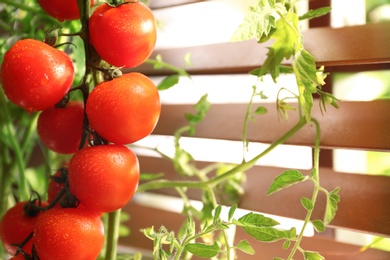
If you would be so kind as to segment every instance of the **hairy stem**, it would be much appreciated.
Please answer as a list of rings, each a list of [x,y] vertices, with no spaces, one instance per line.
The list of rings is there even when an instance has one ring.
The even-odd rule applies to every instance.
[[[254,96],[255,98],[256,92],[256,86],[253,86],[253,91],[250,100],[248,104],[246,113],[244,121],[242,136],[243,150],[243,161],[245,161],[246,155],[247,150],[248,152],[247,133],[247,127],[250,116],[250,111],[252,107]]]

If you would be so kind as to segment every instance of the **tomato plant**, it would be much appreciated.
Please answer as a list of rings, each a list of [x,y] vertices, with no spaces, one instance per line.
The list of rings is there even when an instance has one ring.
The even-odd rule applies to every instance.
[[[152,132],[158,120],[161,108],[159,94],[153,82],[147,77],[139,73],[134,72],[121,76],[110,81],[102,82],[92,90],[87,101],[86,110],[89,120],[91,128],[97,131],[105,140],[118,144],[129,144],[144,138]]]
[[[64,259],[83,259],[88,260],[97,258],[103,246],[104,240],[104,230],[100,215],[85,208],[54,208],[44,212],[40,215],[34,228],[34,234],[32,240],[40,260]]]
[[[80,101],[71,101],[64,106],[66,107],[58,107],[54,106],[41,112],[38,119],[37,131],[41,140],[50,150],[63,154],[71,154],[76,152],[79,148],[83,130],[84,112],[84,104]]]
[[[138,185],[139,177],[139,166],[137,156],[128,148],[121,145],[100,145],[98,146],[86,147],[77,152],[71,159],[69,163],[68,176],[70,190],[84,206],[99,212],[110,212],[121,208],[130,201]]]
[[[47,13],[56,18],[60,21],[69,20],[75,20],[80,18],[78,5],[77,4],[77,0],[38,0],[38,2],[42,9],[46,11]],[[90,2],[90,6],[94,5],[95,0],[91,0]]]
[[[26,197],[27,184],[25,171],[31,150],[25,153],[24,148],[35,145],[28,144],[37,118],[37,132],[43,144],[57,154],[69,154],[70,163],[53,175],[48,188],[49,205],[35,208],[38,217],[26,219],[19,203],[5,214],[0,227],[1,240],[9,254],[15,254],[17,249],[24,250],[28,257],[42,259],[96,259],[102,251],[105,233],[101,218],[103,212],[108,214],[106,260],[115,259],[121,209],[131,200],[135,192],[164,188],[174,188],[185,201],[183,213],[189,215],[179,238],[163,227],[156,233],[153,228],[144,229],[144,234],[153,241],[153,254],[156,259],[180,259],[188,253],[203,257],[215,257],[220,253],[232,260],[231,251],[238,249],[251,254],[253,250],[246,240],[233,245],[226,231],[229,226],[241,227],[251,236],[258,240],[268,242],[285,240],[285,248],[294,243],[289,260],[299,251],[316,259],[322,259],[319,254],[304,250],[299,246],[303,233],[297,234],[296,229],[283,230],[273,227],[279,223],[272,219],[252,212],[238,219],[233,219],[237,205],[231,206],[227,220],[221,219],[221,205],[217,204],[217,193],[240,193],[244,171],[251,168],[263,156],[295,134],[312,120],[316,129],[313,176],[307,177],[296,171],[286,171],[272,183],[269,194],[291,185],[308,180],[314,181],[313,199],[323,190],[329,201],[325,219],[314,222],[320,231],[333,219],[339,199],[338,188],[329,193],[319,185],[319,123],[311,118],[312,94],[324,95],[320,88],[325,77],[322,69],[317,69],[313,57],[305,50],[292,1],[259,1],[258,6],[250,9],[250,19],[246,19],[247,24],[234,36],[240,40],[256,38],[260,42],[275,38],[263,66],[254,72],[259,79],[269,72],[275,80],[280,72],[280,66],[283,59],[293,58],[294,62],[289,70],[296,75],[299,92],[295,97],[299,102],[300,119],[288,132],[273,143],[265,151],[238,165],[218,165],[202,169],[197,168],[191,155],[180,146],[180,137],[186,132],[193,135],[196,126],[205,116],[210,105],[204,95],[195,106],[196,114],[184,114],[189,124],[174,132],[174,155],[170,157],[160,152],[182,176],[192,178],[186,181],[158,179],[148,181],[139,186],[140,170],[137,155],[127,146],[151,134],[159,120],[161,109],[159,92],[152,80],[138,72],[111,74],[123,68],[134,68],[148,59],[156,43],[156,21],[150,9],[138,1],[108,1],[91,10],[94,0],[50,1],[39,0],[40,7],[50,14],[58,27],[65,26],[64,30],[54,29],[59,34],[48,41],[51,45],[32,39],[16,39],[10,50],[5,53],[2,65],[1,81],[4,92],[10,101],[27,111],[32,119],[27,132],[21,138],[10,126],[17,117],[11,118],[6,101],[0,92],[1,117],[6,120],[2,129],[11,140],[0,139],[4,146],[13,148],[0,158],[7,163],[15,156],[17,163],[7,165],[7,170],[18,169],[18,175],[11,178],[21,181],[10,185]],[[164,67],[178,73],[162,81],[170,87],[178,82],[180,76],[187,75],[183,70],[163,62],[160,56],[148,61],[157,68]],[[83,55],[69,59],[70,48],[58,49],[57,39],[72,41],[76,38],[82,41]],[[201,212],[191,206],[186,191],[190,188],[202,190],[203,208]],[[246,125],[249,119],[254,119],[250,114],[253,97],[262,95],[255,87],[244,120],[243,147],[247,146]],[[305,224],[309,223],[315,203],[304,197],[302,203],[307,211]],[[74,62],[82,73],[80,82],[74,83]],[[265,21],[257,21],[259,10],[269,10]],[[209,245],[196,242],[203,236],[215,241]],[[24,10],[42,14],[42,10],[26,5]],[[0,197],[16,198],[11,188]],[[63,194],[75,200],[70,203],[61,203]],[[319,15],[327,10],[308,13],[305,19]],[[283,100],[276,105],[279,112],[286,108]],[[325,96],[333,106],[336,100],[332,95]],[[7,175],[1,183],[7,185],[11,183]],[[58,20],[77,20],[58,24]],[[43,159],[51,159],[47,151]],[[201,226],[196,229],[196,217]],[[216,171],[215,175],[209,174],[211,169]],[[223,235],[213,237],[218,231]],[[12,243],[20,244],[18,249]]]
[[[133,2],[130,1],[114,7],[107,4],[103,4],[96,8],[92,14],[89,21],[89,34],[91,44],[102,58],[110,64],[119,67],[129,68],[138,66],[142,63],[149,57],[153,50],[156,42],[156,22],[153,14],[149,8],[142,3],[137,1]]]
[[[74,77],[74,70],[72,61],[67,54],[35,39],[24,39],[16,42],[5,54],[1,69],[1,79],[4,92],[11,101],[30,112],[47,109],[53,106],[65,96],[72,85]]]

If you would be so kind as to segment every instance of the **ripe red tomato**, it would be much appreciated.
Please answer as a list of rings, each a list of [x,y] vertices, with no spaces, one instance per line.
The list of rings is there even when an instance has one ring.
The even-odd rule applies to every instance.
[[[103,138],[110,142],[118,144],[129,144],[144,138],[152,132],[157,122],[160,115],[161,107],[158,90],[150,79],[142,74],[133,72],[100,84],[92,90],[87,101],[86,108],[86,112],[92,129],[96,130]]]
[[[8,260],[25,260],[26,259],[22,254],[18,254],[18,255],[11,258]]]
[[[24,211],[24,206],[28,202],[24,201],[18,203],[8,210],[3,217],[0,223],[0,239],[3,245],[5,250],[11,255],[15,255],[17,247],[16,247],[11,244],[18,244],[25,240],[28,236],[32,232],[37,221],[38,217],[41,213],[33,217],[27,216]],[[26,253],[31,254],[32,246],[32,240],[30,239],[22,248]],[[41,205],[46,205],[46,202]]]
[[[96,259],[102,249],[104,241],[104,231],[102,222],[99,215],[83,207],[81,208],[53,208],[42,213],[39,217],[34,229],[33,242],[40,260],[67,260],[71,259],[86,260]]]
[[[77,4],[77,0],[38,0],[38,2],[42,9],[46,12],[53,17],[54,17],[60,21],[69,20],[75,20],[80,18],[78,5]],[[95,0],[91,0],[90,3],[91,7],[94,4]]]
[[[120,145],[103,145],[88,147],[79,150],[70,160],[68,171],[68,179],[71,193],[77,197],[81,204],[90,209],[100,212],[111,212],[121,208],[128,203],[135,193],[139,180],[139,165],[137,157],[128,147]]]
[[[80,101],[71,101],[63,108],[58,108],[54,106],[41,112],[38,119],[38,124],[37,128],[40,138],[47,148],[58,153],[65,154],[75,153],[79,147],[82,135],[84,115],[84,104]]]
[[[153,14],[147,6],[140,2],[122,4],[117,7],[112,7],[106,4],[103,4],[96,8],[92,14],[89,21],[89,30],[90,42],[102,59],[114,66],[128,68],[137,66],[144,62],[149,57],[153,50],[156,42],[156,22]]]
[[[48,45],[40,41],[32,39],[18,40],[5,54],[1,70],[1,78],[4,91],[8,98],[14,103],[30,112],[47,109],[53,106],[63,98],[70,88],[73,82],[74,76],[74,68],[71,60],[67,54]]]

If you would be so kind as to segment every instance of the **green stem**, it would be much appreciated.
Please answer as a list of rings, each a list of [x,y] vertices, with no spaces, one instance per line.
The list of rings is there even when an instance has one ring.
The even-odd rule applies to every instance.
[[[40,10],[39,8],[35,8],[22,3],[17,2],[14,0],[2,0],[2,3],[4,3],[8,5],[13,6],[25,11],[32,13],[36,13],[40,12]]]
[[[305,118],[300,118],[299,122],[294,126],[285,134],[273,143],[265,150],[249,161],[242,163],[230,170],[223,174],[211,179],[207,181],[177,181],[159,180],[148,182],[143,184],[138,187],[137,192],[143,192],[147,190],[166,188],[179,187],[183,187],[201,189],[205,189],[205,187],[212,187],[218,184],[239,172],[243,172],[252,167],[259,159],[267,154],[279,145],[283,143],[287,140],[302,128],[306,123]]]
[[[158,65],[160,69],[161,68],[165,68],[177,73],[178,75],[182,75],[189,76],[187,72],[183,69],[176,67],[161,60],[152,59],[148,59],[143,63],[153,65],[155,66]]]
[[[313,206],[312,209],[311,209],[307,211],[303,226],[301,231],[295,243],[293,248],[290,253],[288,260],[294,259],[293,258],[296,252],[300,247],[300,244],[303,238],[303,235],[305,230],[307,226],[310,222],[311,216],[314,210],[315,205],[319,191],[321,188],[319,182],[319,163],[320,141],[320,127],[319,123],[316,119],[312,118],[312,123],[313,121],[316,127],[316,137],[315,141],[313,165],[312,177],[314,184],[314,188],[311,201]]]
[[[243,151],[243,161],[245,161],[246,155],[247,149],[248,151],[247,134],[247,127],[250,115],[250,111],[252,107],[254,96],[255,98],[256,92],[256,86],[253,86],[253,91],[250,100],[248,104],[247,109],[245,116],[244,122],[242,135]]]
[[[114,260],[116,259],[117,251],[117,247],[119,235],[120,217],[121,213],[121,209],[118,210],[113,212],[108,213],[108,219],[107,238],[106,251],[105,260]]]

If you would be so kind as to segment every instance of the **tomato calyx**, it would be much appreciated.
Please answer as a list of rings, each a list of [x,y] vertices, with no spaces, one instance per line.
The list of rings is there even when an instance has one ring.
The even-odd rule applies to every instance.
[[[28,217],[32,217],[30,218],[36,217],[40,212],[42,207],[43,209],[42,202],[40,196],[37,192],[33,191],[33,193],[37,195],[37,198],[33,199],[31,199],[23,206],[24,214]]]
[[[56,43],[59,37],[59,32],[60,28],[58,27],[54,27],[46,33],[44,38],[43,42],[53,47]]]
[[[107,145],[109,142],[102,137],[93,129],[90,131],[90,135],[89,144],[90,146]]]
[[[137,3],[140,1],[138,0],[112,0],[112,2],[110,3],[107,2],[106,4],[111,7],[116,8],[114,7],[118,7],[125,4]]]

